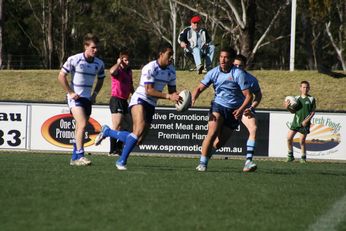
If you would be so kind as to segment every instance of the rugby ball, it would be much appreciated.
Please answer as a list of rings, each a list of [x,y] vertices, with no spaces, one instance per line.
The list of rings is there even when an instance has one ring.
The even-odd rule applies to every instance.
[[[177,102],[175,105],[177,111],[180,112],[186,111],[191,105],[192,100],[191,93],[191,92],[187,90],[184,90],[180,92],[179,95],[182,99],[182,102]]]
[[[295,110],[298,102],[297,103],[297,99],[293,96],[286,96],[285,99],[285,101],[288,101],[290,103],[289,108],[293,110]]]

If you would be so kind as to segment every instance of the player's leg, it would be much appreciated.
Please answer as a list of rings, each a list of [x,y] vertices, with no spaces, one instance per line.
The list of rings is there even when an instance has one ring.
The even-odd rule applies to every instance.
[[[221,128],[222,122],[222,116],[217,112],[212,112],[209,116],[208,126],[208,130],[207,135],[204,139],[202,143],[202,146],[200,160],[199,164],[196,169],[199,171],[206,171],[209,159],[211,157],[213,145],[215,140],[217,137],[219,133],[219,129]]]
[[[217,136],[215,140],[214,139],[213,147],[215,150],[220,148],[224,146],[225,144],[230,138],[234,130],[227,126],[221,126],[219,129],[218,135]],[[223,124],[224,122],[224,120],[222,116],[220,119],[220,124]]]
[[[126,170],[126,168],[127,160],[131,152],[136,145],[136,144],[142,140],[144,135],[145,135],[150,123],[147,123],[146,119],[146,115],[147,116],[151,118],[154,113],[154,107],[147,107],[144,105],[140,104],[136,104],[131,107],[131,112],[133,124],[133,132],[128,135],[122,152],[120,158],[116,161],[116,165],[119,170]],[[146,114],[151,114],[149,115]]]
[[[255,170],[258,167],[254,164],[253,159],[254,152],[256,145],[256,139],[257,127],[256,118],[253,116],[244,116],[243,114],[242,119],[242,121],[249,133],[248,139],[247,142],[247,148],[246,161],[243,170],[245,172],[247,172]]]
[[[300,162],[302,163],[306,163],[306,140],[307,134],[301,134],[300,140],[301,154],[301,158]]]
[[[295,135],[298,132],[294,130],[289,130],[287,136],[287,145],[288,149],[287,162],[291,162],[294,161],[293,146],[293,139]]]
[[[91,164],[91,161],[84,157],[84,138],[85,130],[87,123],[89,117],[85,114],[85,109],[82,107],[78,106],[76,107],[72,107],[71,110],[73,116],[76,122],[75,135],[75,150],[72,156],[70,163],[72,165],[87,165]]]

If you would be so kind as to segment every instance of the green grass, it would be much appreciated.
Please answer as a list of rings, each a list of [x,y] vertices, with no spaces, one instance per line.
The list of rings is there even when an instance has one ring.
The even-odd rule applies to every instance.
[[[303,80],[308,80],[311,84],[311,89],[310,93],[317,98],[317,110],[338,111],[346,111],[346,91],[344,91],[346,84],[346,78],[336,79],[319,73],[314,71],[296,71],[292,72],[286,71],[273,71],[260,70],[255,71],[250,71],[259,79],[263,94],[263,98],[259,108],[264,109],[283,109],[283,100],[286,95],[299,95],[299,83]],[[55,102],[64,103],[65,93],[57,80],[59,70],[0,70],[0,99],[3,101],[9,100],[22,101],[47,102]],[[188,89],[193,90],[199,83],[203,76],[190,71],[177,71],[177,90]],[[108,104],[110,96],[110,80],[108,74],[104,86],[99,94],[97,101],[98,104]],[[200,96],[196,104],[197,107],[208,107],[213,96],[213,90],[210,88]],[[137,86],[140,74],[140,70],[134,70],[134,85]],[[165,100],[159,100],[159,105],[172,106],[172,103]]]
[[[130,157],[128,164],[129,171],[119,172],[114,166],[114,158],[105,156],[89,156],[94,164],[89,167],[69,167],[69,156],[60,154],[0,152],[0,216],[1,230],[164,230],[306,230],[337,201],[346,194],[346,163],[310,163],[303,165],[298,163],[286,163],[279,161],[257,161],[259,168],[257,172],[246,174],[241,172],[243,160],[212,160],[206,173],[195,172],[198,159],[147,157]],[[345,230],[346,216],[338,226],[338,230]]]

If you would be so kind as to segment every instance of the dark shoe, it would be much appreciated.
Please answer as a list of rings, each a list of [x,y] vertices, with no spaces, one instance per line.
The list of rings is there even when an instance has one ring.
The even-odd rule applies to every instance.
[[[198,71],[197,69],[198,74],[202,74],[204,67],[202,64],[198,69]]]

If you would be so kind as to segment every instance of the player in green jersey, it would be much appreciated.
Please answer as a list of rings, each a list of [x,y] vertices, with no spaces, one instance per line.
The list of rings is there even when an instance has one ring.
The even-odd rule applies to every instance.
[[[294,161],[293,148],[293,139],[297,132],[301,133],[300,139],[301,155],[301,163],[306,163],[306,137],[310,132],[310,128],[311,120],[315,113],[316,106],[316,102],[315,98],[308,94],[310,89],[310,85],[308,81],[302,81],[300,84],[300,96],[294,96],[297,100],[297,106],[292,110],[288,101],[284,101],[284,105],[287,110],[295,114],[287,136],[288,151],[287,162],[291,162]]]

